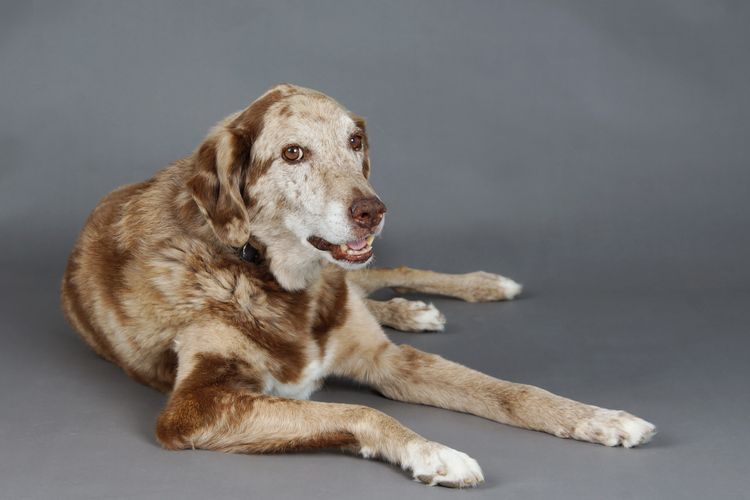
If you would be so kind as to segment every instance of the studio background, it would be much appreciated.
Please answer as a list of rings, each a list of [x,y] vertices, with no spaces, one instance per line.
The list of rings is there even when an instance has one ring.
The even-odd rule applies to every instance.
[[[734,499],[747,497],[749,383],[750,127],[750,5],[739,1],[549,1],[499,2],[392,1],[304,2],[3,2],[0,6],[0,339],[0,498],[456,498]],[[119,185],[143,180],[197,146],[212,123],[243,107],[275,83],[287,81],[321,90],[368,119],[374,187],[390,208],[384,234],[376,246],[377,266],[407,265],[451,272],[483,270],[501,273],[525,284],[525,294],[510,303],[467,304],[445,298],[433,301],[448,317],[447,331],[437,334],[388,333],[396,343],[408,343],[504,379],[535,384],[575,399],[630,411],[657,424],[660,431],[651,444],[636,450],[611,449],[511,428],[468,415],[393,402],[340,381],[315,394],[313,399],[367,404],[382,410],[427,437],[470,454],[480,462],[487,481],[481,488],[464,493],[421,486],[390,465],[332,453],[256,456],[162,451],[153,437],[154,421],[166,397],[128,379],[119,369],[96,357],[75,335],[61,315],[57,291],[67,256],[88,214],[102,196]]]

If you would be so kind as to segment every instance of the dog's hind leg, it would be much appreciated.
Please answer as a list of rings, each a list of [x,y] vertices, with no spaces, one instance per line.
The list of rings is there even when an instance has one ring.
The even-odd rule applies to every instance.
[[[391,287],[400,292],[417,292],[455,297],[470,302],[509,300],[517,296],[521,291],[521,285],[510,279],[499,275],[480,271],[463,274],[447,274],[404,267],[389,269],[364,269],[347,272],[347,279],[358,286],[367,294],[383,288]]]
[[[368,309],[380,324],[397,330],[410,332],[443,331],[445,323],[445,317],[434,305],[419,301],[413,301],[400,298],[395,298],[385,301],[364,299]]]

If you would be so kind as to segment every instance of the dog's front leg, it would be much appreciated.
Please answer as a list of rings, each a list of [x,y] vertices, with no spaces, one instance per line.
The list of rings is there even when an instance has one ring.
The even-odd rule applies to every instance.
[[[358,453],[365,457],[379,458],[411,471],[415,478],[427,484],[460,487],[473,486],[483,481],[481,470],[476,462],[465,454],[425,439],[385,414],[365,406],[285,399],[261,393],[263,375],[257,371],[259,355],[242,335],[230,328],[214,325],[183,334],[178,340],[178,370],[176,384],[166,407],[158,418],[156,434],[160,444],[169,449],[199,448],[224,451],[254,453],[277,452],[322,448],[331,448]]]
[[[447,360],[437,355],[425,353],[406,345],[397,346],[389,341],[373,318],[367,319],[364,305],[351,304],[353,320],[348,325],[358,331],[344,340],[349,344],[335,366],[336,374],[369,384],[389,398],[408,402],[425,404],[469,413],[514,426],[546,432],[561,437],[570,438],[613,446],[631,447],[647,442],[656,431],[653,425],[626,412],[605,409],[564,398],[537,387],[503,381]]]
[[[401,292],[416,292],[454,297],[471,302],[478,302],[514,299],[522,290],[521,285],[510,279],[499,275],[480,271],[463,274],[449,274],[403,267],[389,269],[385,268],[375,269],[365,269],[347,272],[347,279],[368,294],[380,289],[389,287]]]

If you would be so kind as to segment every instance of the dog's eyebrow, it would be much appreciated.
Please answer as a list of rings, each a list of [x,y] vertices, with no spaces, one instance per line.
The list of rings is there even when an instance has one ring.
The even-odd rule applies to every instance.
[[[360,116],[356,115],[350,115],[351,118],[354,122],[356,126],[362,133],[366,133],[366,122],[364,118]]]

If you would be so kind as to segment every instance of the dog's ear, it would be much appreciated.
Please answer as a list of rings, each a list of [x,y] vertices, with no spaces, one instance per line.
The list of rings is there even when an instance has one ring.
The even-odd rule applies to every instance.
[[[245,174],[249,165],[251,154],[251,146],[249,140],[237,129],[220,125],[217,130],[213,131],[195,153],[195,173],[188,183],[188,187],[200,210],[206,218],[219,240],[234,247],[241,247],[249,240],[249,220],[247,206],[243,196]]]

